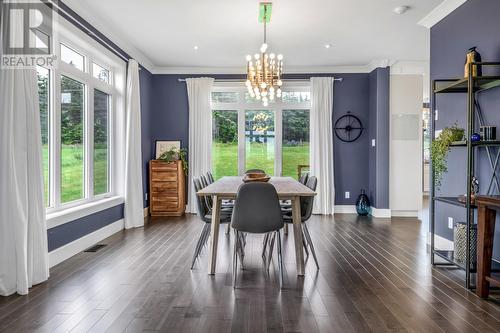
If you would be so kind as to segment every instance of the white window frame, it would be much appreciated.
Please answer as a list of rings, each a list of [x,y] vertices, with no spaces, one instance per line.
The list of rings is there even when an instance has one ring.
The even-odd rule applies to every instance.
[[[52,53],[57,56],[55,66],[49,69],[50,93],[49,118],[49,204],[45,211],[47,215],[59,215],[65,211],[73,212],[80,207],[87,207],[91,204],[108,203],[110,199],[119,196],[123,196],[123,186],[119,184],[123,177],[123,173],[118,166],[123,164],[124,151],[125,87],[126,65],[124,61],[118,57],[63,19],[55,20],[54,34],[50,37]],[[61,79],[62,75],[84,84],[84,190],[83,198],[66,203],[61,203]],[[108,107],[108,193],[93,195],[94,173],[93,149],[94,145],[94,90],[99,90],[109,96]],[[84,72],[60,60],[60,47],[61,43],[84,56]],[[109,84],[94,77],[92,71],[92,63],[95,63],[109,71]]]
[[[245,133],[245,110],[268,110],[274,112],[275,140],[274,175],[278,176],[282,176],[282,114],[284,110],[311,110],[311,102],[300,102],[298,103],[284,102],[280,99],[271,103],[266,107],[263,106],[261,101],[250,102],[246,102],[245,97],[247,89],[244,83],[236,82],[216,82],[211,92],[238,92],[238,102],[234,103],[220,103],[212,102],[212,110],[223,111],[238,111],[238,174],[242,176],[245,171],[246,156]],[[310,92],[310,83],[287,81],[281,90],[288,92]]]

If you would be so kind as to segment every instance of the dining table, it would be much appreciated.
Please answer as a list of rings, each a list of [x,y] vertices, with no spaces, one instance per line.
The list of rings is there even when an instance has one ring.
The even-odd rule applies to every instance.
[[[303,248],[303,239],[302,235],[300,197],[308,197],[317,195],[314,191],[291,177],[271,177],[269,181],[275,188],[280,200],[290,200],[292,208],[293,231],[296,262],[297,275],[301,276],[305,276],[305,268]],[[220,223],[220,217],[222,200],[231,200],[236,199],[239,187],[244,183],[242,176],[227,176],[221,178],[197,192],[197,196],[212,196],[213,200],[211,227],[211,234],[209,246],[208,275],[214,275],[216,270],[217,253]]]

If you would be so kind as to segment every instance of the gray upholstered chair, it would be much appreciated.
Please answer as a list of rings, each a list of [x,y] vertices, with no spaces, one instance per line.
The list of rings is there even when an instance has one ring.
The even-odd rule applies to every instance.
[[[211,231],[211,219],[212,221],[211,211],[207,205],[204,197],[196,196],[196,202],[197,212],[200,219],[205,223],[196,246],[192,261],[191,269],[193,269],[196,260],[207,241]],[[220,224],[226,224],[231,222],[231,211],[221,211],[220,220]],[[200,191],[203,187],[199,178],[193,178],[193,185],[195,192]]]
[[[264,170],[260,169],[248,169],[250,170],[246,170],[245,173],[245,174],[252,173],[261,173],[265,174],[266,172]]]
[[[319,270],[319,266],[315,251],[314,246],[307,227],[306,221],[310,219],[312,213],[314,198],[313,196],[309,197],[300,197],[301,215],[302,227],[303,235],[303,239],[306,241],[304,245],[307,253],[307,246],[309,246],[317,267]],[[289,223],[292,224],[293,222],[291,209],[283,209],[283,216],[285,223]],[[315,191],[317,186],[317,178],[314,176],[310,176],[306,184],[311,190]]]
[[[235,247],[233,255],[233,288],[236,284],[238,255],[237,257],[237,248],[242,247],[240,233],[255,233],[260,234],[275,233],[277,238],[277,246],[279,273],[280,285],[283,286],[283,263],[281,251],[281,239],[279,230],[284,226],[283,215],[282,215],[277,192],[275,188],[272,184],[268,183],[254,182],[256,183],[246,183],[240,186],[235,201],[232,217],[231,225],[236,234],[235,241]]]
[[[209,184],[215,183],[213,182],[215,181],[213,175],[210,171],[208,172],[207,173],[207,180]]]
[[[309,175],[308,173],[303,173],[300,177],[298,181],[303,184],[306,185]]]

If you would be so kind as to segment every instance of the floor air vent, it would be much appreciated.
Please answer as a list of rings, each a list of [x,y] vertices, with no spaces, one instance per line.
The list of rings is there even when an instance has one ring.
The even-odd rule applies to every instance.
[[[95,245],[83,251],[86,252],[96,252],[108,245],[102,244],[98,244],[96,245]]]

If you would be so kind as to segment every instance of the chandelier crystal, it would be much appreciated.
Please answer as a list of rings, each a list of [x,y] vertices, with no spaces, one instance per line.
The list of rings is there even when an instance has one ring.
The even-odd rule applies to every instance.
[[[270,101],[281,98],[282,93],[281,88],[283,82],[281,78],[283,69],[283,54],[268,53],[268,46],[266,38],[266,23],[270,21],[271,7],[272,3],[261,3],[261,19],[264,25],[264,41],[260,48],[260,52],[253,56],[249,55],[246,56],[247,64],[247,75],[246,86],[251,97],[262,101],[263,106],[267,106]]]

